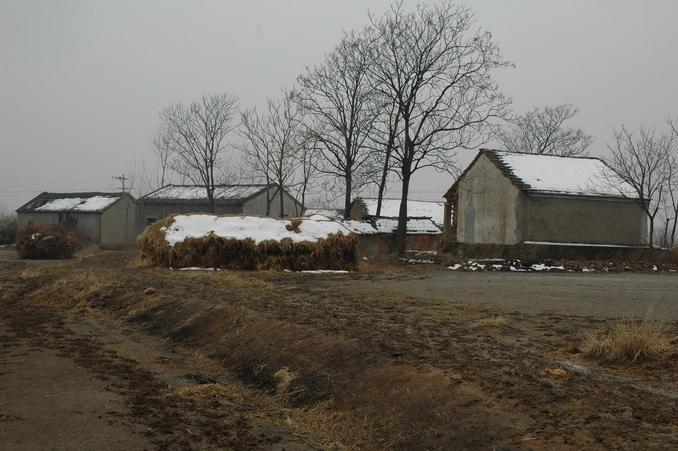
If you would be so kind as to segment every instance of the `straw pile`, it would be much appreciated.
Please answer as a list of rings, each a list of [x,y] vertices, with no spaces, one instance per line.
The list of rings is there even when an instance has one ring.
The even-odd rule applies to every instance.
[[[174,217],[170,216],[147,227],[139,239],[140,254],[141,258],[156,265],[176,268],[193,267],[205,267],[238,270],[290,270],[294,271],[323,269],[342,270],[355,270],[357,263],[357,238],[350,234],[331,234],[314,242],[310,241],[294,241],[288,238],[267,240],[256,242],[250,238],[240,239],[221,237],[212,232],[200,237],[188,237],[171,245],[166,239],[165,230],[175,222]],[[295,228],[299,227],[300,221],[293,221]]]

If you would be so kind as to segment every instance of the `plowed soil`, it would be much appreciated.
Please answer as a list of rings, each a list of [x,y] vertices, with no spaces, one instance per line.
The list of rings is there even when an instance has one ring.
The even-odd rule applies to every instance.
[[[620,303],[606,312],[600,298],[615,290],[615,280],[590,279],[595,287],[565,274],[540,291],[540,273],[529,278],[495,274],[450,276],[440,267],[365,266],[359,272],[346,274],[204,271],[174,271],[137,265],[131,252],[106,252],[63,262],[29,262],[6,259],[0,265],[0,435],[8,449],[394,449],[678,449],[678,354],[662,361],[619,365],[603,364],[583,358],[578,350],[587,334],[604,329],[625,307]],[[678,277],[645,275],[637,284],[654,293],[659,285],[668,309],[678,297]],[[678,319],[668,313],[667,326],[678,337]],[[567,304],[584,305],[588,295],[596,308],[566,308]],[[544,294],[553,298],[553,308],[531,308],[549,301]],[[626,275],[624,293],[631,289]]]

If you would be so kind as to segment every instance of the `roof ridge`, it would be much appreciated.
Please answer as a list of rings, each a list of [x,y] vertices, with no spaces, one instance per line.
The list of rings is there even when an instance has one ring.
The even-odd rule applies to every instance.
[[[508,154],[527,155],[539,157],[552,157],[572,159],[586,159],[597,160],[602,162],[606,162],[602,158],[593,156],[584,156],[580,155],[574,156],[570,156],[550,154],[540,154],[528,152],[520,151],[512,151],[496,149],[480,148],[479,150],[480,152],[495,153],[499,152]]]

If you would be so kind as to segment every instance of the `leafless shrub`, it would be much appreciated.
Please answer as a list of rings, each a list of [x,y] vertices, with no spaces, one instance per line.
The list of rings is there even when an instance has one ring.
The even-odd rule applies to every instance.
[[[16,216],[12,215],[0,215],[0,245],[12,244],[15,243],[17,235],[17,223]]]
[[[79,246],[80,242],[74,232],[63,226],[57,225],[32,225],[20,231],[17,237],[17,253],[21,258],[30,259],[59,259],[72,258]]]

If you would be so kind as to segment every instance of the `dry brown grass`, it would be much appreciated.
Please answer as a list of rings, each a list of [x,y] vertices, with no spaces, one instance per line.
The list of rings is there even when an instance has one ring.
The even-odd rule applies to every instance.
[[[302,219],[300,218],[292,218],[290,224],[286,225],[286,229],[289,231],[293,231],[296,233],[300,233],[301,231],[299,228],[302,223]]]
[[[289,390],[290,386],[295,379],[297,379],[297,375],[289,370],[287,367],[283,367],[273,374],[273,376],[277,381],[276,389],[278,394],[285,395]]]
[[[167,243],[162,228],[172,224],[174,217],[168,217],[146,228],[139,239],[140,255],[141,259],[159,266],[179,268],[192,266],[221,268],[235,270],[290,270],[294,271],[320,269],[355,270],[357,266],[357,240],[355,236],[339,235],[331,235],[316,242],[294,242],[288,238],[280,241],[270,240],[256,243],[250,239],[243,240],[223,238],[212,234],[199,238],[189,238],[172,246]],[[298,228],[301,221],[293,221],[292,225]]]
[[[209,383],[207,384],[189,384],[179,388],[173,392],[174,395],[183,399],[196,400],[210,398],[221,398],[233,396],[235,393],[235,388],[216,383]]]
[[[506,317],[498,316],[491,316],[493,317],[484,318],[479,320],[472,323],[472,328],[476,329],[499,328],[503,327],[508,325],[508,320]]]
[[[650,320],[646,318],[642,320],[618,320],[611,328],[604,332],[591,334],[586,338],[582,348],[583,354],[604,362],[627,363],[640,361],[661,360],[673,353],[676,349],[674,342],[665,323],[661,321]]]

